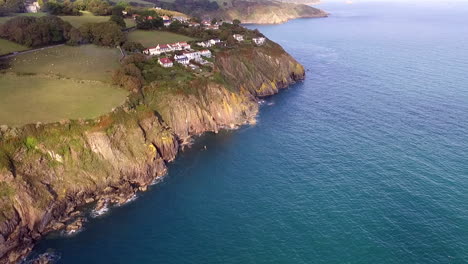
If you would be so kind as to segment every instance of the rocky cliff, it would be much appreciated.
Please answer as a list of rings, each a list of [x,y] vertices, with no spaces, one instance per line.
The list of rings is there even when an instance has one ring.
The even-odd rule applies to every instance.
[[[189,84],[190,89],[183,92],[177,89],[161,89],[157,81],[143,88],[143,100],[129,100],[127,104],[106,115],[94,120],[73,121],[43,125],[30,125],[20,128],[1,127],[0,132],[0,263],[15,263],[30,252],[35,242],[48,232],[55,230],[74,230],[82,225],[83,215],[80,208],[89,203],[99,208],[107,203],[122,204],[139,191],[145,191],[147,186],[166,173],[166,164],[175,159],[181,145],[189,141],[191,137],[208,131],[215,132],[224,128],[232,128],[254,121],[258,110],[258,97],[270,95],[304,77],[304,68],[276,44],[269,41],[265,46],[224,51],[217,54],[214,70],[220,81],[208,81]]]
[[[239,19],[242,23],[253,24],[277,24],[286,22],[292,19],[303,18],[316,18],[329,16],[327,12],[304,4],[299,4],[290,2],[270,1],[249,1],[233,1],[231,7],[221,10],[215,15],[225,19],[233,20],[234,19]]]

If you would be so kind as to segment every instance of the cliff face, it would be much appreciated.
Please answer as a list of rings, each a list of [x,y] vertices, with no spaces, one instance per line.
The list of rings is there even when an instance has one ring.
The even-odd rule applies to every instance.
[[[184,93],[158,90],[157,84],[148,85],[145,89],[148,101],[133,108],[125,107],[96,120],[60,123],[38,126],[28,126],[18,129],[0,128],[0,263],[13,263],[30,251],[35,241],[50,231],[62,229],[70,230],[81,225],[80,206],[94,202],[98,208],[107,203],[122,204],[139,191],[144,191],[148,185],[166,173],[166,164],[175,159],[181,144],[187,141],[191,136],[224,128],[233,128],[246,123],[253,122],[258,110],[257,97],[271,95],[294,82],[303,78],[305,69],[277,45],[269,42],[264,47],[227,51],[216,55],[215,70],[222,81],[201,83],[192,92]]]
[[[274,1],[233,1],[232,6],[218,13],[217,15],[223,18],[232,20],[235,19],[239,19],[242,23],[253,24],[277,24],[286,22],[292,19],[303,18],[313,18],[326,17],[329,15],[322,10],[303,4],[289,3]]]

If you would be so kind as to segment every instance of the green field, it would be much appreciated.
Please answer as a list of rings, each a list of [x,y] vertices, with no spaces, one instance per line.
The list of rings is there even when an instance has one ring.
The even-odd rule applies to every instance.
[[[77,28],[86,23],[93,23],[104,22],[109,21],[110,17],[111,16],[96,16],[91,13],[86,11],[82,11],[82,15],[80,16],[61,16],[59,17],[66,21],[70,22],[73,26]],[[37,13],[19,13],[11,16],[1,17],[0,18],[0,24],[4,23],[10,19],[16,16],[31,16],[40,17],[48,14],[41,12]],[[132,27],[136,25],[134,20],[130,18],[126,19],[125,18],[126,26],[128,27]]]
[[[145,47],[150,47],[155,46],[158,44],[165,44],[177,42],[182,41],[191,41],[195,39],[189,37],[169,32],[159,31],[151,31],[137,30],[131,32],[128,36],[128,40],[141,43]]]
[[[117,3],[121,2],[125,2],[129,3],[133,2],[143,6],[149,6],[151,7],[155,5],[154,3],[149,2],[142,0],[111,0],[110,2],[117,4]]]
[[[80,81],[54,78],[46,76],[17,76],[14,74],[4,74],[0,76],[0,124],[6,124],[12,126],[18,126],[30,123],[42,122],[43,123],[59,121],[67,119],[89,118],[93,118],[111,111],[113,107],[122,104],[125,100],[127,92],[123,90],[101,82],[85,81]]]
[[[96,16],[91,13],[86,11],[82,11],[82,15],[80,16],[59,16],[64,20],[70,22],[73,26],[77,28],[86,23],[96,23],[109,21],[110,17],[111,16]],[[125,19],[126,25],[128,27],[132,27],[136,25],[134,20],[132,19]]]
[[[29,49],[28,47],[20,45],[10,41],[4,39],[0,39],[0,55],[4,55],[10,53],[19,51],[23,51]]]
[[[77,79],[87,80],[110,81],[112,71],[119,66],[120,53],[118,49],[109,48],[92,45],[84,45],[76,47],[68,46],[63,46],[36,51],[19,55],[10,60],[11,67],[8,71],[26,74],[50,74]]]

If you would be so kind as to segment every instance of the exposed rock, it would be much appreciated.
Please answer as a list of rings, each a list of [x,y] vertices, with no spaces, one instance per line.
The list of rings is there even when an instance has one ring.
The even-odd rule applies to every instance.
[[[211,82],[204,83],[191,93],[183,94],[159,91],[155,85],[144,88],[159,92],[160,99],[147,114],[126,113],[122,110],[100,118],[98,122],[73,121],[61,124],[34,126],[27,126],[21,129],[6,129],[0,137],[0,236],[0,264],[13,263],[30,252],[33,245],[42,235],[55,230],[64,229],[68,232],[75,232],[82,228],[85,220],[77,210],[81,206],[96,201],[95,211],[105,211],[110,203],[123,204],[132,199],[137,191],[145,191],[152,182],[166,174],[167,168],[166,163],[174,160],[181,146],[194,136],[209,131],[216,132],[225,128],[231,129],[243,124],[254,122],[258,109],[258,97],[271,95],[304,77],[304,69],[278,45],[269,41],[263,47],[222,52],[216,56],[214,71],[222,75],[229,85]],[[38,148],[28,149],[17,138],[32,133],[41,140]]]

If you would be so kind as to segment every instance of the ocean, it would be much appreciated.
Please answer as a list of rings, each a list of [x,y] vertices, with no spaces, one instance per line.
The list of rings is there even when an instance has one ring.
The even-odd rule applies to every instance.
[[[53,251],[59,258],[58,263],[168,263],[438,263],[468,263],[468,2],[416,2],[406,3],[364,2],[355,0],[353,4],[331,3],[318,6],[333,14],[327,19],[299,19],[280,25],[250,25],[281,45],[308,69],[306,80],[264,100],[256,125],[243,127],[238,130],[205,135],[198,139],[192,148],[182,153],[169,168],[169,173],[163,181],[153,186],[134,201],[87,222],[83,231],[71,237],[51,236],[41,241],[35,249],[35,253]]]

